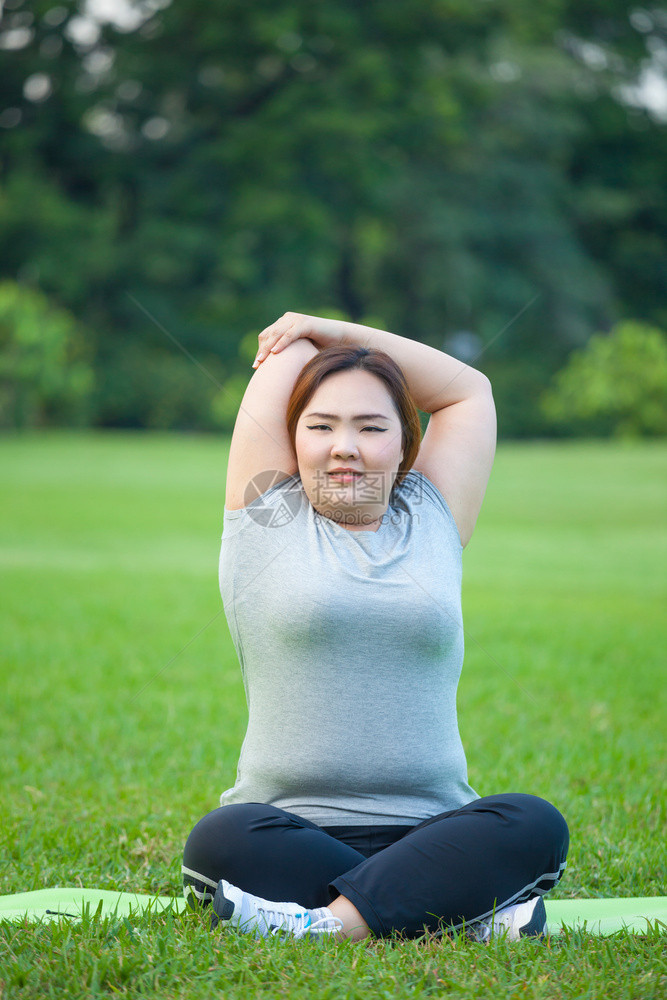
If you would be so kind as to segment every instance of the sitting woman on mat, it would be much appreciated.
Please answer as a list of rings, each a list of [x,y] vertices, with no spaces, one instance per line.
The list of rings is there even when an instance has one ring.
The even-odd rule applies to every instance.
[[[457,725],[456,692],[464,650],[461,610],[461,553],[472,533],[493,462],[496,414],[487,377],[432,347],[360,325],[288,313],[261,333],[255,368],[237,417],[230,449],[220,567],[222,599],[243,674],[250,716],[234,787],[221,794],[221,806],[197,822],[185,845],[183,872],[186,893],[213,906],[213,920],[255,934],[331,935],[359,939],[397,932],[410,937],[461,927],[480,941],[500,932],[512,938],[545,933],[544,895],[558,882],[566,864],[569,831],[560,813],[544,799],[516,792],[479,797],[468,784],[466,761]],[[422,441],[417,406],[431,416]]]

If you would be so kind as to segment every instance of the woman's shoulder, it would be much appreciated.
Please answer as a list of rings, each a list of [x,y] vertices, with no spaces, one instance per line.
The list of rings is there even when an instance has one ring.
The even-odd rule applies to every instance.
[[[412,516],[417,516],[422,512],[427,512],[431,515],[435,514],[450,530],[453,526],[460,543],[460,536],[451,511],[443,495],[430,479],[421,472],[413,469],[408,472],[400,483],[395,485],[392,495],[392,506],[407,513]]]
[[[235,532],[243,525],[263,527],[283,527],[295,520],[307,501],[299,474],[288,475],[278,471],[272,471],[255,476],[248,485],[244,498],[246,502],[244,506],[237,509],[224,508],[224,528],[223,537]]]
[[[395,484],[393,492],[396,499],[412,505],[425,501],[441,509],[448,509],[445,499],[437,488],[422,472],[412,469],[404,477],[401,482]]]

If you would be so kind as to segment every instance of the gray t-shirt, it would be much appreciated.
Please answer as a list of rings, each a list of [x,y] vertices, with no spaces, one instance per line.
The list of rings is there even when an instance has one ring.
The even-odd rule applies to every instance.
[[[461,609],[461,543],[454,520],[442,495],[423,474],[411,471],[395,489],[378,531],[351,531],[315,512],[297,475],[283,479],[246,508],[225,512],[220,562],[220,585],[225,611],[243,674],[249,717],[234,787],[221,794],[221,804],[248,802],[271,803],[321,825],[414,824],[438,813],[461,806],[477,797],[467,782],[467,766],[457,724],[456,693],[464,649]]]

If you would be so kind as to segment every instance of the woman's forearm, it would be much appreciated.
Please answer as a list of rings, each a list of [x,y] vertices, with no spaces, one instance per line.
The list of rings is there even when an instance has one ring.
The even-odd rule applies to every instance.
[[[488,381],[483,374],[460,361],[437,349],[392,333],[353,323],[340,323],[343,330],[343,342],[382,351],[388,354],[403,370],[416,405],[425,412],[432,413],[449,405],[460,402],[488,389]]]
[[[317,347],[322,349],[342,343],[376,349],[387,353],[403,370],[416,405],[425,412],[432,413],[454,404],[490,393],[489,382],[483,374],[439,350],[398,335],[358,324],[289,312],[259,334],[259,347],[254,366],[258,366],[270,352],[280,352],[290,343],[301,338],[310,339]]]

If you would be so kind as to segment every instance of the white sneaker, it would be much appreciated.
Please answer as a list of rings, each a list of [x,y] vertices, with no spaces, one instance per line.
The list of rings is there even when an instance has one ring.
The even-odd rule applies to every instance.
[[[531,936],[541,938],[545,937],[547,932],[546,911],[543,899],[540,895],[525,902],[506,907],[498,911],[491,917],[468,925],[465,930],[474,940],[488,942],[493,937],[505,937],[509,941],[515,941],[525,936]]]
[[[238,927],[241,931],[251,933],[263,937],[280,933],[286,933],[297,938],[333,934],[342,928],[343,924],[340,919],[335,917],[327,907],[308,909],[292,902],[279,902],[269,901],[244,891],[221,878],[218,884],[212,905],[214,913],[211,918],[211,928],[215,928],[221,920],[228,921],[230,926]]]

